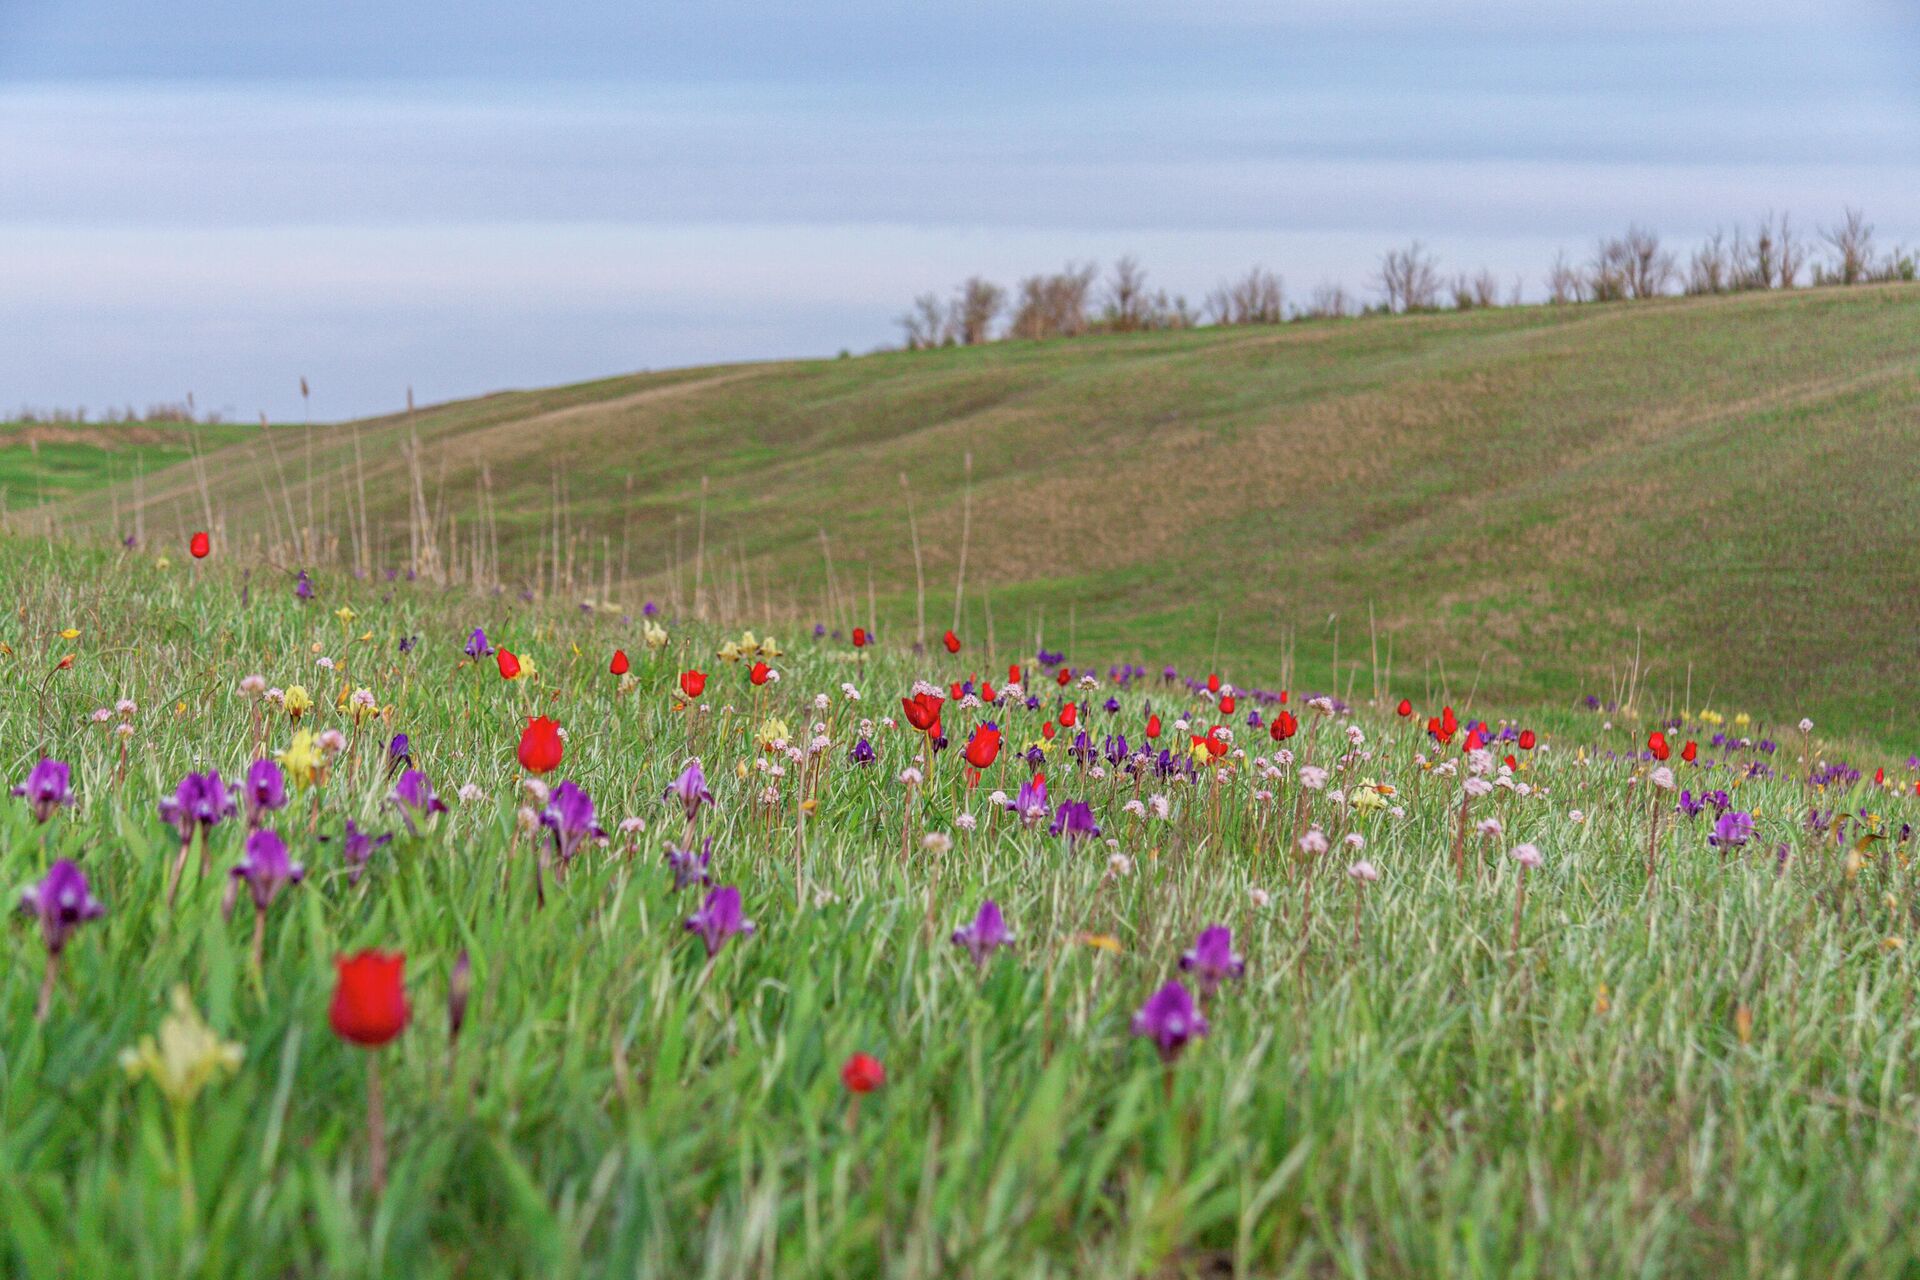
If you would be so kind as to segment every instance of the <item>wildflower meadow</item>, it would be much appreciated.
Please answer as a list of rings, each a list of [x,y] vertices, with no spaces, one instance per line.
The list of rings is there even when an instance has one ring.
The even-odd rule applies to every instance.
[[[11,609],[0,625],[1,864],[14,899],[0,1007],[0,1270],[15,1276],[1237,1276],[1904,1275],[1920,1264],[1920,1085],[1912,1023],[1919,763],[1800,719],[1775,723],[1664,691],[1505,708],[1431,689],[1317,690],[1296,671],[1225,668],[949,632],[923,648],[886,629],[750,616],[699,622],[641,600],[589,602],[246,559],[203,530],[173,546],[0,542]]]

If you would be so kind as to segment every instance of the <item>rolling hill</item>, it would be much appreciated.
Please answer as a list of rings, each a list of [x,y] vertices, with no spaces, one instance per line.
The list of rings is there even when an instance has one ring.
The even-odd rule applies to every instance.
[[[277,427],[145,478],[141,499],[148,541],[177,538],[211,517],[237,555],[281,547],[275,563],[357,554],[376,570],[424,553],[429,528],[443,566],[637,606],[641,598],[777,626],[869,622],[896,644],[917,632],[908,476],[933,639],[953,621],[956,573],[970,504],[962,634],[983,651],[990,607],[998,659],[1029,652],[1036,636],[1088,663],[1147,656],[1208,663],[1247,682],[1289,673],[1300,685],[1367,691],[1390,659],[1396,686],[1513,703],[1614,696],[1637,669],[1644,705],[1741,708],[1777,720],[1807,716],[1908,751],[1920,740],[1920,286],[1891,286],[1130,335],[679,371],[492,396],[312,432]],[[13,527],[105,538],[128,528],[136,496],[125,481],[9,517]],[[327,530],[327,546],[286,550],[308,519]]]

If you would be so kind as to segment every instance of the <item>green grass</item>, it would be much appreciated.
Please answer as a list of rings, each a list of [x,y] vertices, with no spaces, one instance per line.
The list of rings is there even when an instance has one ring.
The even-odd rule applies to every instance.
[[[1850,871],[1847,846],[1807,833],[1805,810],[1872,807],[1890,835],[1920,815],[1911,791],[1809,790],[1797,779],[1837,744],[1772,724],[1775,775],[1734,789],[1760,834],[1738,853],[1708,848],[1706,819],[1663,818],[1657,882],[1649,894],[1646,766],[1627,761],[1648,721],[1557,710],[1519,776],[1532,794],[1498,790],[1472,804],[1506,833],[1470,839],[1464,883],[1450,863],[1461,782],[1415,766],[1409,725],[1385,709],[1355,711],[1373,759],[1338,762],[1346,719],[1318,720],[1292,745],[1335,770],[1330,787],[1389,780],[1405,815],[1358,815],[1241,762],[1222,784],[1145,782],[1171,798],[1169,822],[1129,818],[1133,783],[1050,761],[1053,796],[1091,800],[1106,837],[1076,850],[990,814],[984,792],[1025,774],[1011,758],[1054,708],[1000,710],[1010,749],[969,797],[952,754],[939,757],[901,853],[910,733],[874,727],[878,766],[845,763],[862,716],[885,716],[918,675],[943,680],[988,655],[913,662],[900,635],[867,658],[793,634],[758,711],[804,731],[819,692],[831,745],[803,840],[796,833],[799,776],[755,774],[742,669],[713,661],[716,633],[671,622],[664,652],[614,615],[320,571],[311,606],[257,564],[244,599],[234,570],[66,548],[0,540],[0,565],[17,607],[0,620],[0,767],[17,780],[43,748],[73,764],[80,805],[39,828],[19,800],[0,808],[7,885],[24,885],[54,856],[79,858],[108,912],[69,943],[48,1021],[33,1020],[43,952],[30,920],[13,922],[0,998],[0,1221],[8,1274],[97,1276],[1178,1275],[1902,1275],[1920,1264],[1912,964],[1913,842],[1877,841]],[[249,672],[317,695],[309,727],[349,734],[345,757],[278,822],[309,874],[270,909],[262,969],[249,961],[250,905],[222,921],[219,882],[240,851],[236,823],[216,830],[211,878],[190,867],[177,909],[164,904],[176,838],[154,805],[188,767],[239,774],[251,756],[252,707],[235,686]],[[714,672],[696,744],[712,776],[715,877],[741,887],[758,930],[707,965],[659,859],[683,822],[660,796],[690,746],[673,676],[692,662]],[[517,727],[537,709],[569,729],[564,775],[592,792],[604,823],[644,816],[638,849],[593,848],[533,906],[534,837],[517,833]],[[334,954],[370,945],[405,950],[414,1025],[380,1054],[394,1159],[384,1196],[366,1181],[366,1053],[335,1040],[326,1022]],[[123,1077],[115,1056],[158,1025],[176,983],[246,1056],[236,1079],[209,1087],[192,1110],[189,1213],[159,1093]],[[1249,970],[1209,1005],[1212,1029],[1168,1074],[1127,1022],[1209,922],[1230,923]],[[442,793],[481,788],[416,838],[402,832],[355,888],[328,842],[346,820],[394,831],[383,752],[397,730]],[[946,937],[987,896],[1002,903],[1019,944],[978,974]],[[508,684],[459,653],[473,625],[538,664],[539,679]],[[855,1049],[880,1056],[889,1078],[851,1120],[837,1069]],[[443,1011],[449,967],[464,948],[475,968],[466,1032],[450,1046]],[[1355,923],[1342,836],[1357,829],[1381,872]],[[1315,863],[1290,856],[1297,803],[1337,844]],[[1513,937],[1517,841],[1545,850]],[[1200,701],[1155,676],[1145,690],[1167,722]],[[981,823],[942,857],[919,846],[965,811]],[[333,703],[359,686],[387,711],[357,727]],[[136,700],[125,742],[88,712]],[[1136,689],[1113,721],[1136,739],[1145,709]],[[605,670],[616,644],[636,660],[625,691]],[[293,728],[276,713],[263,726],[272,751]],[[947,711],[956,746],[978,713]],[[1726,768],[1686,783],[1734,785]]]
[[[245,426],[161,423],[56,424],[0,422],[0,511],[11,511],[114,486],[190,459],[196,447],[204,451],[240,441],[257,430]]]
[[[869,579],[885,633],[912,634],[915,574],[900,475],[912,479],[934,639],[951,620],[968,453],[975,483],[963,630],[1064,642],[1090,657],[1162,656],[1270,675],[1290,652],[1300,685],[1367,690],[1391,648],[1396,676],[1461,700],[1476,691],[1512,704],[1557,705],[1620,687],[1638,655],[1644,702],[1680,710],[1709,699],[1847,728],[1904,755],[1920,745],[1902,711],[1920,697],[1911,639],[1920,625],[1920,560],[1911,553],[1911,497],[1920,490],[1920,287],[1894,286],[1129,336],[651,374],[470,401],[318,432],[311,488],[301,439],[251,440],[209,460],[214,514],[231,544],[294,560],[295,528],[315,524],[351,557],[357,536],[347,515],[364,480],[371,563],[392,567],[408,557],[412,484],[401,446],[418,432],[422,498],[458,564],[497,547],[504,577],[568,597],[611,594],[692,603],[697,572],[707,610],[800,624],[868,622]],[[117,538],[134,505],[126,483],[19,517],[15,528]],[[145,517],[152,539],[177,540],[206,521],[196,479],[185,469],[147,480]],[[828,594],[819,534],[831,535],[838,591]],[[705,554],[695,570],[705,480]]]

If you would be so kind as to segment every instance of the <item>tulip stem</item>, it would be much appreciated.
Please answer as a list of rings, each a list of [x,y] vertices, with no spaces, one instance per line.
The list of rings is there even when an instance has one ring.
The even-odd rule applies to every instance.
[[[368,1051],[368,1116],[370,1180],[376,1196],[383,1195],[386,1185],[387,1163],[386,1138],[382,1089],[376,1053]]]

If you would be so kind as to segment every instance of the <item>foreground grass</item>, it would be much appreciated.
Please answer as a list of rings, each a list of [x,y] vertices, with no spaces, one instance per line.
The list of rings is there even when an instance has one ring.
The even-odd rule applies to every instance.
[[[920,661],[791,636],[756,715],[742,669],[712,660],[720,636],[671,625],[666,649],[646,650],[637,620],[324,574],[304,608],[282,582],[216,573],[5,542],[0,567],[19,607],[0,635],[0,764],[17,780],[43,749],[74,764],[79,806],[40,828],[17,800],[0,811],[7,884],[24,885],[54,856],[78,858],[108,912],[69,943],[49,1019],[35,1024],[42,948],[28,920],[9,928],[0,1009],[0,1206],[11,1272],[26,1275],[1245,1275],[1908,1274],[1920,1259],[1912,993],[1911,774],[1815,794],[1801,780],[1828,747],[1789,728],[1753,781],[1724,766],[1681,782],[1729,787],[1760,830],[1740,851],[1708,848],[1706,820],[1663,815],[1657,883],[1647,884],[1648,766],[1628,757],[1649,726],[1623,712],[1555,718],[1509,788],[1473,802],[1506,831],[1468,839],[1466,880],[1451,865],[1461,781],[1414,765],[1414,723],[1357,709],[1370,757],[1338,763],[1349,717],[1307,720],[1293,746],[1334,770],[1329,789],[1389,781],[1405,814],[1351,812],[1235,755],[1225,782],[1143,779],[1137,791],[1170,797],[1170,821],[1128,817],[1133,779],[1079,767],[1057,746],[1046,768],[1054,797],[1092,801],[1104,836],[1076,848],[992,814],[985,793],[1026,776],[1017,759],[1062,698],[1047,680],[1041,710],[1001,709],[1009,747],[971,794],[955,757],[977,713],[948,709],[949,751],[910,808],[899,783],[918,735],[876,725],[874,766],[846,762],[863,718],[894,714],[914,679],[1005,673],[962,657]],[[351,735],[332,778],[279,815],[308,878],[272,907],[263,968],[252,971],[248,907],[221,919],[222,880],[240,850],[237,823],[216,830],[212,877],[190,870],[177,909],[164,906],[175,839],[154,804],[188,768],[245,769],[253,728],[242,676],[315,692],[309,725]],[[536,909],[513,743],[536,710],[567,726],[565,776],[591,791],[604,825],[644,817],[646,834],[589,851]],[[405,950],[414,1025],[381,1055],[394,1159],[384,1195],[367,1186],[364,1055],[328,1031],[333,956],[368,945]],[[116,1055],[157,1025],[178,983],[246,1060],[193,1109],[189,1210],[160,1095],[123,1077]],[[758,930],[707,963],[660,857],[684,822],[661,798],[692,736],[714,784],[714,879],[741,887]],[[1207,1006],[1213,1029],[1168,1072],[1127,1023],[1208,923],[1229,923],[1249,970]],[[814,811],[796,840],[799,776],[760,773],[748,731],[773,716],[832,739]],[[1139,736],[1145,694],[1165,720],[1210,709],[1159,672],[1127,692],[1107,682],[1080,697],[1094,730]],[[465,782],[482,792],[411,837],[384,800],[394,731],[447,798]],[[946,936],[990,896],[1019,938],[979,973]],[[398,837],[353,887],[328,837],[348,818]],[[538,678],[507,683],[460,652],[474,625],[538,665]],[[1885,840],[1837,844],[1804,824],[1808,807],[1874,810]],[[852,1117],[837,1071],[855,1050],[879,1056],[889,1079]],[[443,1014],[449,971],[464,949],[475,973],[465,1031],[450,1045]],[[1356,917],[1342,836],[1353,830],[1380,871]],[[1336,844],[1313,861],[1290,856],[1296,803]],[[704,714],[672,711],[679,669],[713,671]],[[1513,940],[1517,842],[1544,850]],[[386,711],[358,725],[334,707],[335,693],[365,686]],[[129,738],[87,713],[134,699]],[[1242,694],[1238,744],[1260,757],[1276,745],[1240,723],[1255,700]],[[605,669],[616,644],[635,658],[627,691]],[[277,751],[292,731],[278,715],[265,728]]]

